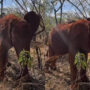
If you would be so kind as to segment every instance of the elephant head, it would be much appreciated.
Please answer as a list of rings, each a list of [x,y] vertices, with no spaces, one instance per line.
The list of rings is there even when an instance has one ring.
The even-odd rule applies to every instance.
[[[38,15],[33,11],[29,12],[24,16],[24,18],[31,26],[34,32],[36,31],[40,23],[40,15]]]

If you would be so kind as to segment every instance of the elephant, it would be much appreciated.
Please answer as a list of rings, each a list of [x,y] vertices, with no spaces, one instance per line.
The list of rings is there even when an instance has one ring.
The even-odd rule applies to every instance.
[[[30,51],[30,44],[33,37],[38,28],[40,23],[40,19],[41,17],[40,15],[35,13],[34,11],[29,11],[31,12],[27,12],[24,17],[25,18],[20,18],[12,14],[5,16],[2,18],[0,18],[0,80],[3,80],[4,79],[6,67],[8,60],[7,55],[8,57],[8,50],[12,47],[14,47],[17,55],[19,57],[20,52],[24,49],[25,50]],[[28,74],[28,69],[26,65],[23,70],[23,74],[21,75],[25,75]]]
[[[46,65],[46,70],[49,70],[49,68],[54,69],[56,69],[56,61],[58,57],[68,53],[69,55],[69,60],[71,75],[72,87],[76,86],[75,85],[75,82],[77,81],[75,81],[77,77],[78,70],[75,64],[74,65],[75,57],[75,56],[78,51],[85,54],[86,60],[88,56],[88,54],[90,51],[90,21],[88,20],[80,19],[82,20],[78,20],[74,22],[67,24],[59,24],[55,26],[57,27],[52,28],[49,34],[49,48],[48,52],[49,54],[49,58],[46,62],[45,67]],[[87,82],[89,81],[87,76],[86,75],[86,69],[81,68],[80,73],[80,80],[78,81],[83,82]],[[74,90],[73,88],[72,90]]]

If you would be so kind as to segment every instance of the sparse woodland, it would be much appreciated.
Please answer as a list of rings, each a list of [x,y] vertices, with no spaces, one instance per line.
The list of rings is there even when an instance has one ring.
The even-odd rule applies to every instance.
[[[17,77],[21,71],[20,72],[21,68],[20,62],[21,63],[23,62],[19,60],[16,54],[15,48],[13,47],[9,50],[8,55],[8,63],[6,69],[7,67],[5,74],[5,78],[2,83],[1,81],[0,84],[0,90],[70,90],[72,81],[71,80],[70,66],[68,60],[68,54],[66,54],[62,56],[51,58],[52,61],[54,58],[57,59],[56,65],[57,69],[55,70],[51,70],[48,74],[45,70],[45,63],[48,59],[48,48],[49,44],[48,41],[49,33],[52,29],[54,27],[58,24],[66,24],[68,23],[77,21],[77,20],[90,18],[90,0],[10,0],[11,3],[13,4],[6,7],[4,3],[9,2],[9,0],[0,0],[1,8],[0,9],[1,14],[0,16],[1,18],[5,16],[10,14],[14,14],[19,17],[22,18],[23,18],[26,13],[30,11],[33,11],[40,15],[41,18],[39,27],[37,31],[37,32],[34,33],[31,43],[30,52],[30,59],[32,59],[28,68],[29,68],[29,75],[24,76],[19,79],[17,79]],[[87,66],[84,68],[87,68],[87,75],[90,81],[90,54],[88,54],[88,61],[87,65],[85,62],[82,66]],[[90,87],[90,83],[83,83],[81,82],[76,90],[90,90],[86,88],[88,84]],[[80,85],[82,85],[81,89],[80,86]],[[23,57],[23,55],[20,56]],[[75,62],[78,63],[78,61]],[[81,65],[80,62],[79,65]],[[72,90],[74,90],[73,88]],[[79,77],[79,74],[78,75]]]

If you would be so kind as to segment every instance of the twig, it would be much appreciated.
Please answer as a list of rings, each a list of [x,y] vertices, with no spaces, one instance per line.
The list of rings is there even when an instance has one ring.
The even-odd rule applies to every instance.
[[[86,18],[82,12],[78,7],[79,6],[77,6],[69,0],[66,0],[71,4],[76,8],[77,8],[78,11],[82,14],[84,18]]]
[[[36,47],[36,51],[38,59],[38,65],[41,70],[42,70],[42,61],[41,56],[41,52],[39,47]]]
[[[37,13],[39,13],[37,7],[36,9],[35,1],[31,0],[34,7]]]
[[[85,9],[81,1],[79,0],[80,3],[84,12],[86,17],[87,17]]]
[[[29,11],[25,10],[25,8],[20,4],[18,0],[15,0],[18,5],[26,12],[27,12]]]

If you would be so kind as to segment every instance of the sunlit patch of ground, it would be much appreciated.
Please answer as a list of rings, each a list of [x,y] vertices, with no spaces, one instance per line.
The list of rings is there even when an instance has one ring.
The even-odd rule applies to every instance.
[[[71,83],[70,76],[70,69],[68,61],[68,55],[64,55],[62,58],[58,59],[57,64],[57,71],[52,71],[50,74],[46,73],[46,85],[45,83],[46,90],[70,90]],[[90,81],[90,63],[87,65],[89,65],[87,69],[87,74],[89,78]],[[90,58],[90,54],[89,53],[88,58]]]
[[[34,48],[31,48],[31,54],[34,58],[33,65],[31,69],[29,69],[29,73],[36,81],[34,83],[35,88],[38,88],[33,90],[70,90],[70,86],[71,82],[70,77],[70,69],[68,61],[68,55],[65,55],[61,58],[57,60],[57,69],[56,71],[52,71],[49,73],[45,73],[43,68],[41,71],[38,67],[38,62],[36,52]],[[11,64],[11,66],[7,67],[6,76],[5,80],[3,81],[5,82],[0,83],[0,90],[31,90],[30,87],[31,87],[29,81],[27,80],[29,80],[26,76],[23,80],[23,78],[20,80],[16,80],[17,75],[20,73],[20,65],[18,63],[18,59],[14,49],[13,47],[9,52],[9,56],[8,57],[9,61]],[[45,61],[47,58],[46,53],[47,55],[47,50],[48,50],[47,46],[43,46],[43,48],[41,45],[40,51],[41,49],[42,59],[42,67],[44,68]],[[88,70],[87,74],[90,80],[90,62],[89,64]],[[22,89],[22,85],[24,84],[27,88],[26,89]],[[90,59],[90,54],[88,55],[89,57]],[[38,82],[39,80],[39,84]],[[29,82],[26,82],[27,81]],[[38,84],[40,85],[37,85]]]
[[[8,61],[9,61],[11,65],[7,67],[6,74],[4,81],[0,83],[0,90],[45,90],[45,76],[43,71],[42,71],[38,68],[38,64],[36,56],[35,56],[34,60],[35,59],[33,63],[33,65],[31,69],[29,69],[29,73],[31,77],[28,76],[28,75],[18,80],[16,80],[18,75],[19,75],[20,71],[20,65],[19,65],[17,56],[15,51],[13,47],[9,52]]]
[[[63,56],[65,57],[63,57],[57,61],[57,70],[55,71],[53,71],[49,74],[46,73],[46,82],[47,80],[46,85],[46,90],[70,90],[69,86],[70,88],[70,71],[69,67],[68,60],[67,56]],[[66,57],[66,59],[64,58]]]

